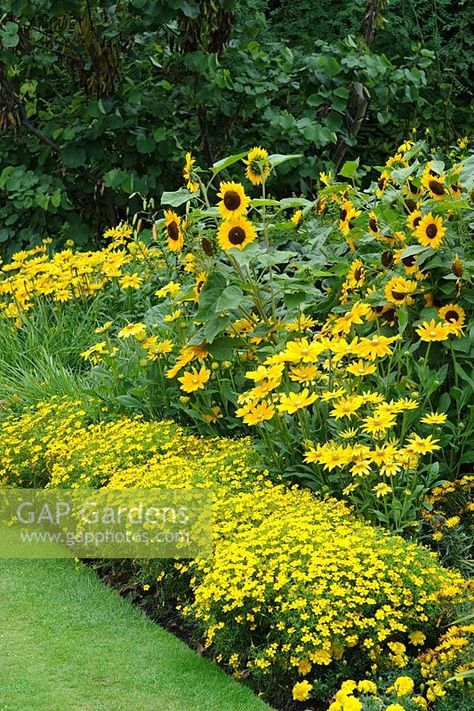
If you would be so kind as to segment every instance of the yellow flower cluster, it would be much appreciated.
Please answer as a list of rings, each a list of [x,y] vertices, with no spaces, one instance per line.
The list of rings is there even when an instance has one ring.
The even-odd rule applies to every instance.
[[[368,709],[383,709],[387,711],[406,711],[407,708],[423,710],[428,708],[427,700],[421,694],[414,694],[415,684],[410,676],[404,675],[396,678],[390,686],[383,682],[378,683],[365,679],[358,682],[351,680],[345,680],[335,695],[334,700],[328,707],[328,711],[364,711]]]
[[[431,626],[443,609],[461,597],[465,583],[459,575],[442,568],[427,550],[358,520],[342,501],[317,499],[310,491],[271,483],[266,472],[255,468],[255,456],[248,440],[202,439],[169,422],[158,423],[126,418],[88,425],[86,411],[77,403],[56,401],[4,422],[0,446],[4,480],[14,481],[15,466],[24,482],[27,471],[30,484],[46,483],[50,486],[102,485],[115,489],[134,488],[203,488],[212,491],[214,557],[175,564],[172,573],[190,581],[192,599],[181,610],[204,630],[207,645],[234,668],[236,675],[244,673],[262,677],[285,675],[300,685],[292,691],[297,699],[310,692],[311,682],[300,679],[319,667],[326,667],[355,649],[374,664],[382,657],[394,664],[405,664],[405,639],[421,632],[420,625]],[[45,471],[51,479],[44,483]]]
[[[54,253],[50,258],[47,253],[46,244],[42,246],[14,254],[10,263],[3,266],[0,275],[0,311],[10,318],[19,319],[23,313],[33,308],[38,297],[47,298],[55,302],[60,303],[94,295],[112,280],[122,277],[122,269],[131,259],[131,255],[124,250],[117,250],[112,247],[100,251],[78,252],[68,249]]]
[[[455,675],[461,675],[474,669],[474,624],[460,624],[451,626],[441,638],[437,646],[421,654],[418,658],[421,673],[427,684],[427,697],[429,701],[433,701],[438,697],[447,695],[444,687],[456,682]]]

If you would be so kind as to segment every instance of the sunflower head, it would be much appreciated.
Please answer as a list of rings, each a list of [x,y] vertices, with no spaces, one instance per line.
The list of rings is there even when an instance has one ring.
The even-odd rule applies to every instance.
[[[402,277],[393,277],[387,284],[385,288],[385,296],[388,301],[396,305],[409,304],[413,302],[412,294],[416,289],[416,283]]]
[[[169,249],[173,251],[179,251],[182,249],[184,242],[184,236],[182,228],[181,219],[173,210],[167,210],[164,212],[165,220],[165,232],[167,237]]]
[[[253,185],[258,185],[264,183],[270,173],[271,168],[269,160],[268,152],[260,147],[254,147],[249,152],[246,159],[243,161],[246,166],[246,176]]]
[[[444,183],[444,176],[439,175],[435,173],[431,170],[427,170],[424,174],[421,181],[423,186],[428,190],[430,197],[439,200],[444,198],[446,194],[446,189]]]
[[[194,288],[194,297],[196,302],[199,301],[200,294],[206,282],[207,276],[205,272],[200,272],[198,276],[197,277]]]
[[[218,241],[223,250],[228,250],[234,248],[242,250],[256,238],[256,231],[252,224],[244,217],[239,217],[223,222],[220,226],[218,232]]]
[[[414,231],[414,233],[421,245],[435,249],[441,245],[447,229],[443,226],[442,217],[434,217],[431,212],[423,217]]]
[[[192,192],[197,192],[199,189],[199,183],[193,179],[193,167],[195,160],[192,156],[191,152],[187,152],[185,159],[185,164],[183,168],[183,176],[186,182],[187,188]]]
[[[463,308],[457,304],[450,303],[439,309],[439,315],[450,327],[452,333],[461,333],[465,320],[465,312]]]
[[[220,213],[224,220],[229,220],[240,216],[246,213],[250,201],[249,197],[245,195],[244,189],[241,184],[233,182],[221,182],[218,195],[221,199],[217,206]]]

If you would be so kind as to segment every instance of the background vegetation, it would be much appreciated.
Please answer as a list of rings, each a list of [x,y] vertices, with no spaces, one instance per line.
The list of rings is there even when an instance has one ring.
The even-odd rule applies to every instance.
[[[286,166],[272,190],[280,194],[289,186],[311,196],[319,169],[361,155],[374,166],[414,128],[428,127],[443,148],[472,129],[473,38],[468,28],[474,12],[469,3],[426,0],[392,3],[382,0],[318,3],[262,2],[258,0],[94,0],[0,0],[0,248],[8,253],[50,235],[60,242],[72,237],[79,244],[92,244],[105,225],[115,224],[140,203],[134,192],[151,198],[179,184],[183,151],[198,146],[200,163],[209,165],[238,146],[262,143],[272,145],[274,152],[302,152],[307,157],[303,166]]]

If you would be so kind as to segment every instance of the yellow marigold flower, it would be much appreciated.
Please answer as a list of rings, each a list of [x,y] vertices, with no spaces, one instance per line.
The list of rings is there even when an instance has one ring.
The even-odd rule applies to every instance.
[[[397,703],[393,704],[390,704],[390,705],[386,707],[386,711],[405,711],[404,707]]]
[[[393,688],[397,696],[400,697],[405,696],[412,693],[414,689],[414,684],[413,679],[407,676],[400,676],[395,680],[393,684]]]
[[[439,309],[439,317],[449,324],[451,333],[458,335],[462,333],[465,320],[465,312],[463,308],[457,304],[450,303]]]
[[[244,217],[236,217],[226,221],[222,222],[218,230],[218,241],[222,249],[227,250],[234,248],[242,250],[255,240],[257,235],[254,226]]]
[[[184,373],[182,377],[177,379],[182,383],[181,390],[189,393],[194,392],[200,389],[204,389],[205,383],[209,380],[211,371],[204,366],[203,365],[199,371],[195,368],[190,371]]]
[[[377,685],[373,682],[369,680],[363,680],[358,683],[357,688],[359,692],[369,694],[373,694],[373,695],[377,693]]]
[[[389,281],[385,287],[384,293],[387,300],[397,305],[410,304],[413,302],[412,294],[415,292],[417,287],[416,282],[400,277],[394,277]]]
[[[428,708],[428,704],[425,698],[421,696],[414,696],[411,700],[423,710],[425,710]]]
[[[168,241],[168,246],[171,251],[180,251],[184,244],[184,234],[182,230],[182,222],[180,217],[172,210],[165,210],[164,214],[165,218],[165,231]]]
[[[309,390],[305,387],[301,392],[297,393],[290,392],[289,394],[282,394],[280,398],[280,404],[278,404],[277,409],[282,412],[286,412],[289,414],[293,414],[298,410],[309,406],[317,400],[318,396],[316,393],[309,394]]]
[[[414,231],[414,233],[421,245],[435,249],[441,245],[444,236],[446,232],[446,228],[443,225],[442,217],[434,217],[431,212],[422,218]]]
[[[138,340],[142,340],[145,336],[146,332],[146,324],[141,322],[133,323],[126,326],[119,331],[117,335],[120,338],[127,338],[134,337]]]
[[[221,199],[217,206],[219,212],[225,221],[240,217],[246,213],[251,199],[246,195],[243,187],[240,183],[232,182],[220,182],[220,191],[216,194]]]
[[[450,326],[439,322],[435,322],[433,318],[430,322],[424,322],[416,328],[416,332],[422,341],[427,342],[437,342],[447,340],[450,333]]]
[[[378,484],[372,488],[372,490],[375,494],[377,498],[383,497],[392,492],[392,488],[388,485],[384,483],[380,483]]]
[[[141,278],[138,274],[134,273],[135,274],[126,275],[120,280],[120,284],[123,289],[128,288],[139,289],[141,282]]]
[[[195,160],[192,156],[191,152],[187,152],[185,158],[185,164],[183,168],[183,176],[186,182],[186,186],[190,192],[197,192],[199,189],[199,183],[193,180],[193,167]]]
[[[291,220],[292,224],[296,227],[300,223],[302,219],[303,212],[300,208],[298,211],[297,209],[291,218]]]
[[[363,707],[361,701],[352,696],[347,698],[342,701],[342,711],[363,711]]]
[[[292,694],[293,700],[298,701],[305,701],[309,699],[311,694],[312,688],[312,684],[305,680],[297,683],[293,686]]]
[[[312,664],[309,660],[305,658],[300,661],[298,665],[298,669],[299,673],[305,676],[310,672],[312,668]]]
[[[269,160],[268,152],[260,147],[254,147],[249,152],[247,156],[243,161],[246,166],[246,176],[253,185],[259,185],[265,182],[269,175],[271,168]]]
[[[420,418],[421,423],[432,425],[440,425],[446,422],[448,416],[444,413],[440,413],[432,412]]]

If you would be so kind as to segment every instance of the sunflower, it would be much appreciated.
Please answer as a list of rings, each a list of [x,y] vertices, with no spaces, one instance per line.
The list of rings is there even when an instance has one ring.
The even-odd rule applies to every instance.
[[[457,335],[461,334],[465,320],[465,310],[459,305],[450,303],[442,307],[439,311],[439,315],[449,326],[452,333]]]
[[[416,283],[402,277],[393,277],[387,284],[385,288],[385,296],[388,301],[397,305],[401,305],[406,303],[409,304],[413,302],[412,294],[416,289]]]
[[[182,230],[181,219],[173,210],[165,210],[164,214],[165,218],[165,231],[168,241],[168,246],[171,251],[177,251],[181,250],[184,244],[184,235]]]
[[[197,278],[194,288],[194,298],[196,302],[199,301],[200,294],[206,282],[207,276],[205,272],[200,272]]]
[[[260,147],[254,147],[249,152],[246,159],[243,161],[246,166],[246,176],[253,185],[258,185],[264,183],[270,173],[271,167],[268,158],[268,152]]]
[[[379,234],[379,226],[377,216],[375,212],[371,211],[369,214],[369,219],[368,223],[369,229],[372,234],[377,235]]]
[[[390,178],[390,173],[385,170],[381,172],[380,177],[377,182],[376,194],[379,198],[382,196],[387,186],[388,182]]]
[[[444,182],[444,177],[434,173],[430,170],[424,172],[422,179],[422,184],[428,191],[431,197],[435,199],[439,200],[445,197],[446,193]]]
[[[241,184],[233,182],[220,182],[220,192],[216,195],[221,198],[217,206],[220,213],[224,220],[229,220],[240,216],[246,213],[250,201],[249,197],[245,195],[244,189]]]
[[[347,236],[354,226],[354,220],[361,214],[361,210],[356,210],[352,203],[347,200],[343,202],[341,209],[339,227],[343,235]]]
[[[190,152],[186,152],[185,163],[183,170],[183,176],[186,182],[187,187],[190,192],[197,192],[199,189],[199,183],[193,180],[193,167],[195,160]]]
[[[414,233],[421,245],[435,249],[442,243],[443,237],[446,233],[446,229],[443,225],[441,217],[433,217],[432,213],[430,212],[422,218],[415,230]]]
[[[421,211],[417,209],[413,211],[408,215],[407,220],[407,226],[408,226],[410,230],[414,231],[417,227],[421,221],[422,217]]]
[[[256,231],[252,224],[244,217],[240,217],[224,222],[220,225],[218,232],[218,240],[222,249],[227,250],[232,248],[236,248],[242,250],[256,238]]]

